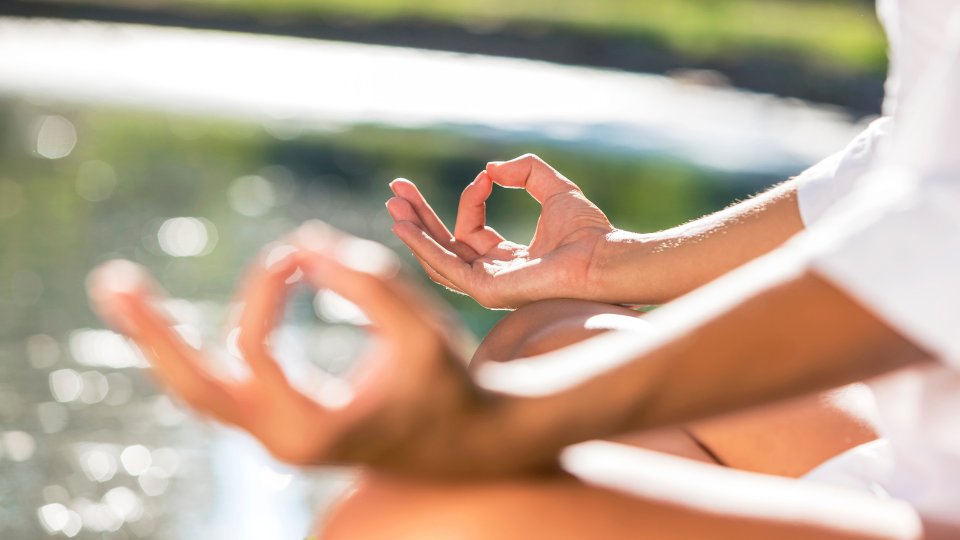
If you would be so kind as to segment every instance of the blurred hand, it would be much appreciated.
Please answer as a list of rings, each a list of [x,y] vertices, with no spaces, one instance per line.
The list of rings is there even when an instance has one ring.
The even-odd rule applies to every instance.
[[[545,298],[593,298],[598,297],[591,270],[595,263],[593,256],[598,246],[614,229],[602,211],[585,197],[578,187],[535,155],[528,154],[510,161],[490,163],[464,190],[460,200],[454,233],[450,233],[413,183],[402,179],[391,182],[391,188],[396,196],[388,201],[387,208],[395,221],[394,232],[413,252],[431,278],[439,284],[468,295],[488,308],[511,308]],[[510,242],[486,224],[486,201],[492,191],[494,183],[506,187],[524,189],[541,204],[542,209],[534,236],[529,245]]]
[[[111,261],[94,270],[89,281],[89,292],[95,308],[110,324],[130,337],[146,352],[160,380],[174,393],[199,412],[248,431],[278,458],[297,464],[362,464],[414,474],[441,476],[495,473],[506,467],[523,467],[522,461],[502,456],[503,427],[494,420],[499,401],[473,384],[465,371],[466,360],[450,336],[453,324],[438,299],[401,277],[395,255],[377,243],[348,236],[319,223],[310,223],[258,259],[241,290],[238,348],[250,374],[244,378],[231,380],[216,375],[205,368],[204,352],[184,342],[171,321],[156,305],[162,293],[144,269],[128,261]],[[308,395],[295,389],[275,360],[269,346],[270,334],[278,324],[291,279],[299,268],[313,287],[328,288],[356,304],[371,321],[373,341],[351,378],[352,392],[332,400],[322,394]]]

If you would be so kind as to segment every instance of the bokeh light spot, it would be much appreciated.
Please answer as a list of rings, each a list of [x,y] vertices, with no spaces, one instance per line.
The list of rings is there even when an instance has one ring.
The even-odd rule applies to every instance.
[[[139,476],[149,469],[152,462],[152,457],[149,449],[142,445],[133,445],[126,448],[121,452],[120,459],[122,466],[127,473],[133,476]]]
[[[150,469],[138,478],[138,484],[145,494],[149,496],[158,496],[163,494],[166,490],[169,484],[168,478],[157,474],[154,469]]]
[[[71,369],[61,369],[50,373],[48,379],[51,392],[53,396],[58,402],[65,403],[74,401],[78,399],[83,389],[83,383],[82,378],[79,373]]]
[[[77,141],[77,132],[72,122],[62,116],[56,115],[48,115],[39,119],[37,123],[36,136],[34,149],[37,155],[47,159],[60,159],[69,155],[75,148]]]
[[[33,456],[36,449],[36,440],[29,434],[22,431],[9,431],[4,433],[2,439],[6,455],[13,461],[20,462],[28,460]]]
[[[208,221],[201,218],[185,217],[179,217],[166,220],[160,227],[158,233],[158,239],[160,247],[167,254],[176,257],[192,257],[204,255],[212,251],[216,244],[217,239],[216,228]]]
[[[81,374],[82,384],[83,387],[79,397],[80,401],[86,404],[94,404],[103,401],[107,394],[109,389],[109,385],[108,381],[104,375],[97,371],[88,371]]]
[[[139,496],[127,487],[121,486],[112,489],[105,494],[103,498],[104,503],[117,515],[124,521],[129,522],[133,522],[138,520],[142,517],[144,509],[143,504]]]
[[[235,179],[228,190],[228,196],[231,208],[239,214],[250,217],[256,217],[264,215],[276,204],[276,196],[274,188],[270,182],[261,176],[245,176]]]
[[[38,517],[41,524],[48,534],[54,534],[60,532],[66,524],[68,520],[68,510],[62,503],[52,503],[43,506],[38,509]]]
[[[329,290],[323,290],[315,296],[314,306],[316,314],[322,319],[331,323],[345,323],[359,325],[366,325],[371,323],[362,310],[353,303],[336,293]]]
[[[147,363],[140,352],[129,344],[125,338],[114,332],[107,330],[79,329],[69,335],[69,347],[71,354],[76,361],[82,365],[107,367],[115,369],[133,367],[147,367]]]
[[[90,480],[102,483],[111,480],[117,472],[118,468],[117,460],[113,452],[107,447],[96,446],[85,451],[80,455],[80,463],[82,471]]]

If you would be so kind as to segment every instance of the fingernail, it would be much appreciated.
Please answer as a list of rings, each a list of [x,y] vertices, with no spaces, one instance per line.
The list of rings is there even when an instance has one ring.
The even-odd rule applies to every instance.
[[[304,248],[311,251],[320,252],[328,250],[336,237],[335,230],[324,222],[317,220],[311,220],[301,225],[297,231],[297,235],[298,243]]]
[[[399,270],[399,263],[392,251],[376,242],[359,238],[350,238],[340,243],[337,247],[335,253],[336,259],[345,266],[354,270],[383,277],[390,277]]]
[[[139,267],[130,261],[115,259],[102,264],[95,268],[88,276],[86,285],[89,295],[95,299],[104,299],[109,295],[135,292],[142,287],[143,277]]]
[[[270,272],[274,272],[282,270],[289,264],[297,250],[296,248],[288,244],[280,244],[278,245],[268,246],[266,255],[263,258],[265,269]]]
[[[227,311],[227,322],[228,326],[233,327],[239,326],[246,304],[244,301],[239,301],[231,304]]]
[[[111,261],[100,266],[90,273],[86,286],[92,309],[114,330],[132,337],[135,328],[126,321],[129,317],[127,300],[131,294],[137,290],[136,277],[129,275],[132,271],[124,266],[133,264],[125,261]]]

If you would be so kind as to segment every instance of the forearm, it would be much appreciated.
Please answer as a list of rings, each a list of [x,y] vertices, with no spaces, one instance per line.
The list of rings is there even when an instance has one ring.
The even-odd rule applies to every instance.
[[[625,332],[608,334],[560,351],[527,360],[485,367],[478,375],[480,383],[505,395],[505,425],[516,425],[518,432],[531,433],[530,452],[549,452],[578,441],[690,421],[864,379],[925,358],[925,354],[827,282],[807,271],[783,270],[779,254],[757,262],[652,314],[658,330],[651,341]]]
[[[669,301],[697,288],[741,265],[775,249],[803,228],[797,204],[796,182],[788,181],[752,198],[689,223],[657,233],[641,234],[619,231],[609,234],[606,241],[598,246],[589,279],[600,300],[615,303],[658,304]]]

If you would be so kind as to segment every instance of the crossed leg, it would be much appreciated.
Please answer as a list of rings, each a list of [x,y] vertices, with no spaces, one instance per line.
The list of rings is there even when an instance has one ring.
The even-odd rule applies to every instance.
[[[818,395],[812,395],[765,407],[697,423],[681,429],[674,428],[619,437],[617,441],[686,458],[725,465],[736,469],[798,478],[824,461],[848,449],[876,438],[871,419],[869,392],[857,384]],[[490,333],[474,355],[474,365],[490,361],[505,361],[547,352],[616,328],[634,327],[642,330],[646,325],[638,312],[617,306],[576,300],[547,300],[523,307],[504,318]]]
[[[876,437],[854,387],[675,429],[625,436],[613,443],[587,443],[573,453],[586,466],[573,478],[515,479],[471,484],[441,485],[369,474],[350,497],[334,510],[320,537],[327,540],[442,538],[462,540],[546,537],[551,539],[652,537],[665,539],[722,538],[763,538],[886,539],[919,537],[915,513],[899,503],[783,478],[773,478],[744,471],[797,478],[831,456]],[[618,306],[570,300],[550,300],[526,306],[505,317],[481,344],[473,362],[504,361],[552,350],[615,328],[644,325],[636,312]],[[627,488],[615,484],[624,478],[634,478]],[[615,471],[613,483],[609,481],[611,466]],[[605,464],[595,471],[591,463]]]

